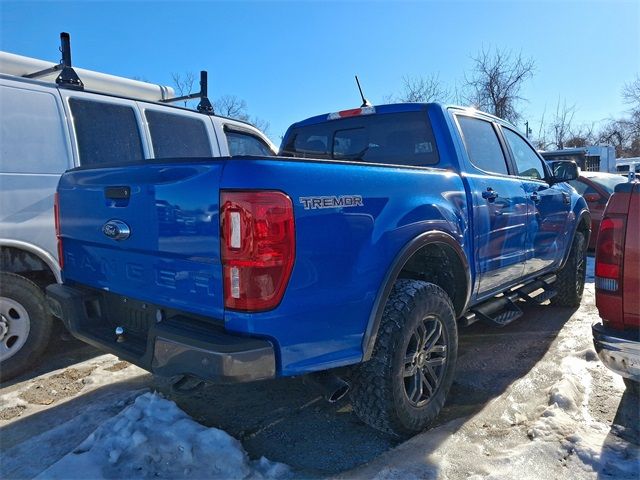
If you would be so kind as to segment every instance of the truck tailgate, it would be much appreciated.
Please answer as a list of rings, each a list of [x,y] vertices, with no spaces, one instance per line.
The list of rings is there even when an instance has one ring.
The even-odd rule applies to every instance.
[[[206,162],[154,163],[94,169],[76,169],[63,174],[58,189],[60,212],[60,233],[64,254],[64,282],[76,282],[142,300],[220,319],[223,315],[222,274],[220,262],[219,223],[219,181],[224,162],[213,159]]]

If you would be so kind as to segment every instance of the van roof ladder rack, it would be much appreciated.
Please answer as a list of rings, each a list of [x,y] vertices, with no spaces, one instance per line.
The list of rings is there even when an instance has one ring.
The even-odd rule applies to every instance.
[[[84,89],[84,85],[72,67],[70,40],[70,35],[66,32],[61,32],[60,36],[61,42],[60,50],[62,54],[62,58],[59,64],[49,68],[29,74],[23,76],[26,78],[35,78],[42,77],[57,71],[61,71],[61,72],[56,79],[57,84],[64,87],[78,89]]]
[[[214,109],[208,97],[208,76],[207,71],[200,71],[200,92],[190,94],[183,96],[160,100],[163,103],[170,103],[200,98],[200,101],[197,107],[198,112],[205,114],[212,115],[214,114]]]

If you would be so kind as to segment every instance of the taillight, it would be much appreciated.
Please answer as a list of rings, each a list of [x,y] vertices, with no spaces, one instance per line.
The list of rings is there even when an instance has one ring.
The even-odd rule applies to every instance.
[[[59,203],[59,194],[56,192],[54,196],[54,216],[55,232],[57,240],[57,245],[58,261],[61,269],[64,268],[64,264],[63,247],[62,243],[60,226]]]
[[[295,232],[292,200],[282,192],[272,191],[221,191],[221,254],[223,266],[225,308],[247,311],[262,311],[275,308],[280,302],[284,294],[293,266],[295,254]]]
[[[600,224],[597,240],[595,274],[596,278],[596,288],[602,290],[610,292],[615,292],[621,289],[623,262],[623,258],[624,242],[626,230],[626,216],[610,216],[603,219]]]

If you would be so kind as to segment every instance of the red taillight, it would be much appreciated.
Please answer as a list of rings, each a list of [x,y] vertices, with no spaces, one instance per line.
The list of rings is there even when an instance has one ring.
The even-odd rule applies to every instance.
[[[62,243],[60,226],[59,205],[59,194],[56,192],[54,195],[54,216],[55,232],[57,239],[57,246],[58,260],[61,270],[64,266],[63,246]]]
[[[624,242],[626,230],[626,216],[610,216],[603,219],[600,224],[597,240],[595,274],[596,278],[596,288],[612,292],[618,291],[621,287],[623,263],[623,258]]]
[[[290,198],[282,192],[272,191],[222,191],[221,196],[221,254],[223,266],[225,307],[231,309],[247,311],[261,311],[275,308],[280,302],[284,294],[293,266],[295,254],[295,234],[293,208]]]

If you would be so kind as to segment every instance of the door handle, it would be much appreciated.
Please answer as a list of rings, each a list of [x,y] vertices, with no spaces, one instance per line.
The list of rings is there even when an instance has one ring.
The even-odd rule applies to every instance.
[[[535,203],[539,203],[540,199],[540,198],[537,192],[533,192],[530,197],[533,202]]]
[[[499,196],[498,193],[494,191],[491,187],[488,187],[487,190],[482,192],[482,197],[490,202],[492,202]]]

